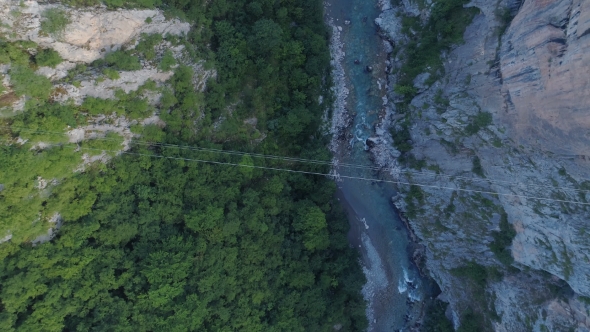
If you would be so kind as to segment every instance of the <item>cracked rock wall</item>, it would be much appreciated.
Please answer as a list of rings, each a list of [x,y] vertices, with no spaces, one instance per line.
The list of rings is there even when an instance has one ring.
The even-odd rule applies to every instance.
[[[533,144],[545,150],[562,155],[580,155],[590,159],[590,1],[582,0],[526,0],[503,38],[501,53],[501,70],[503,81],[503,94],[506,100],[505,111],[500,115],[505,124],[511,128],[511,136],[523,143]]]
[[[589,307],[585,297],[590,296],[590,205],[559,202],[559,200],[590,203],[590,165],[588,159],[590,132],[590,30],[590,0],[549,0],[501,1],[475,0],[466,5],[481,9],[463,35],[465,43],[442,55],[445,68],[445,75],[429,87],[417,86],[420,93],[412,101],[410,131],[414,158],[424,161],[429,170],[402,169],[401,176],[403,180],[435,187],[423,187],[424,203],[410,220],[411,227],[425,245],[426,267],[442,289],[441,298],[450,303],[448,315],[459,327],[462,312],[471,308],[484,312],[496,331],[590,330]],[[397,8],[386,8],[376,22],[381,28],[383,36],[401,49],[390,58],[389,84],[391,90],[396,81],[396,69],[402,65],[405,38],[401,32],[401,15],[417,16],[413,8],[405,8],[403,1]],[[380,146],[370,149],[376,160],[389,160],[389,168],[404,167],[389,156],[400,155],[391,144],[389,129],[400,130],[404,114],[398,114],[396,104],[402,98],[391,91],[382,122],[377,124],[376,139]],[[499,230],[500,214],[505,211],[517,234],[509,248],[514,261],[511,267],[503,266],[490,249],[493,231]],[[452,269],[466,265],[469,260],[504,272],[500,280],[489,280],[485,290],[477,289],[452,273]],[[493,123],[472,134],[465,129],[481,111],[493,114]],[[504,8],[520,9],[501,39],[497,33],[503,29],[498,14]],[[408,211],[408,189],[401,187],[402,197],[395,204],[403,211]],[[478,176],[472,170],[475,156],[480,160],[484,176]],[[485,300],[476,300],[477,294],[485,293]],[[441,97],[449,102],[440,105]],[[419,14],[427,15],[428,7]],[[478,190],[482,193],[461,190]]]

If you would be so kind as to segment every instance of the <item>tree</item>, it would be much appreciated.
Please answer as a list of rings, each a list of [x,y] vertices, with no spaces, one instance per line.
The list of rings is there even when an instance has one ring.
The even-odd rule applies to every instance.
[[[252,36],[250,42],[254,45],[253,50],[260,56],[268,57],[277,53],[282,40],[282,30],[280,26],[272,20],[268,19],[261,19],[255,23],[252,29]]]
[[[321,209],[314,204],[308,201],[304,201],[301,205],[302,205],[298,210],[297,216],[293,224],[295,229],[303,233],[303,242],[306,249],[311,251],[318,250],[322,250],[327,248],[329,244],[326,219],[325,215],[321,210]]]

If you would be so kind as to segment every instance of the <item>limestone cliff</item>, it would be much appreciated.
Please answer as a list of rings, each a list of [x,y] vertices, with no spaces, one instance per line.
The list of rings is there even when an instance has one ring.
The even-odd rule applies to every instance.
[[[586,159],[590,154],[590,73],[590,2],[581,0],[557,1],[530,1],[525,1],[521,9],[512,22],[504,37],[500,54],[503,83],[502,91],[506,101],[504,111],[499,114],[504,123],[511,129],[511,136],[520,142],[530,144],[559,155],[576,156]]]
[[[63,130],[64,140],[79,145],[89,141],[122,141],[111,148],[87,150],[68,161],[68,167],[64,173],[52,179],[38,178],[37,183],[30,191],[29,197],[36,197],[59,186],[62,181],[96,162],[107,162],[113,155],[129,150],[132,139],[140,137],[141,128],[148,125],[167,126],[160,116],[169,109],[162,107],[161,97],[164,91],[169,91],[171,84],[170,79],[179,65],[190,67],[193,86],[198,93],[204,92],[207,80],[216,75],[216,70],[204,68],[204,61],[191,54],[191,46],[183,39],[191,28],[190,24],[173,18],[166,18],[161,10],[138,10],[128,9],[110,10],[104,6],[73,8],[57,3],[40,3],[36,1],[0,1],[0,53],[7,54],[10,61],[0,61],[0,118],[8,118],[37,109],[27,91],[19,96],[15,88],[14,69],[24,64],[12,62],[13,52],[26,59],[25,64],[37,76],[46,76],[50,102],[73,106],[68,117],[79,112],[84,116],[73,126],[56,127],[51,134],[60,134],[56,130]],[[38,214],[43,226],[31,219],[36,228],[14,224],[0,228],[0,242],[23,240],[12,234],[30,232],[27,236],[35,244],[50,240],[61,224],[60,213],[44,215]],[[34,128],[23,127],[13,130],[21,134],[12,141],[2,143],[22,146],[27,143],[40,150],[52,146],[51,142],[36,140]],[[136,65],[132,68],[107,67],[102,59],[116,51],[127,52]],[[59,10],[67,19],[59,31],[51,33],[43,30],[43,22],[48,19],[46,14],[52,10]],[[58,60],[54,65],[40,65],[32,60],[39,53],[50,50]],[[158,36],[149,47],[149,57],[136,49],[151,36]],[[90,112],[81,105],[89,99],[104,106],[97,112]],[[164,68],[161,63],[167,54],[169,64]],[[11,191],[0,184],[5,195],[10,195]],[[128,97],[130,101],[125,107],[120,100]],[[141,110],[131,115],[131,109]],[[18,46],[9,49],[9,44]]]
[[[492,1],[475,0],[466,6],[477,7],[480,11],[464,34],[465,43],[443,55],[444,75],[429,86],[425,82],[429,74],[419,76],[414,83],[419,93],[411,102],[410,132],[414,165],[402,169],[400,179],[419,184],[424,195],[421,201],[405,187],[400,187],[403,199],[396,200],[396,205],[409,214],[411,227],[425,245],[426,268],[442,288],[441,298],[451,303],[449,315],[458,327],[461,323],[461,314],[472,309],[483,312],[486,320],[498,331],[590,329],[588,298],[590,294],[590,243],[586,234],[590,223],[589,189],[590,167],[588,160],[590,122],[589,74],[590,70],[590,3],[582,0],[558,0]],[[398,108],[401,98],[392,90],[404,59],[403,48],[407,39],[402,33],[401,16],[428,17],[430,8],[426,6],[417,14],[414,7],[407,10],[402,1],[398,7],[386,8],[378,21],[384,36],[399,48],[390,59],[390,102],[383,111],[383,121],[378,124],[374,141],[381,143],[371,151],[379,164],[392,168],[405,167],[395,158],[401,153],[395,150],[390,132],[402,131],[403,116]],[[491,248],[496,244],[503,212],[517,232],[509,250],[515,262],[502,264]],[[485,291],[458,273],[472,260],[488,268]],[[515,16],[504,34],[499,12],[511,7]],[[477,128],[478,119],[490,113],[494,120]]]

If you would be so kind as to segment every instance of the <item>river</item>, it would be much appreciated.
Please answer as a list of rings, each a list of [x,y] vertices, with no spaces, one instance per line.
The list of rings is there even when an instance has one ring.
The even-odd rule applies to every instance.
[[[418,270],[409,258],[410,242],[407,230],[391,204],[391,197],[396,193],[390,184],[377,181],[346,179],[338,182],[338,197],[347,209],[351,225],[349,241],[361,251],[363,269],[367,278],[367,282],[362,291],[368,303],[367,315],[370,324],[369,331],[389,331],[406,330],[421,313],[423,299],[429,295],[429,282],[421,278]],[[380,13],[377,0],[331,0],[325,4],[327,19],[340,33],[340,41],[345,54],[341,62],[345,75],[334,79],[343,79],[349,92],[346,102],[353,119],[344,136],[333,149],[340,164],[346,163],[373,167],[365,142],[372,135],[382,107],[385,94],[385,63],[387,59],[382,41],[378,34],[374,20]],[[378,179],[381,175],[368,168],[355,168],[339,166],[336,170],[342,175]],[[367,66],[373,67],[371,72]]]

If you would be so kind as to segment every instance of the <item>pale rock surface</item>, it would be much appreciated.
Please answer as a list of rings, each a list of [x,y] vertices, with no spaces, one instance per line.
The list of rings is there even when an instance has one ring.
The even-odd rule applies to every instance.
[[[98,7],[83,9],[73,9],[53,4],[41,4],[36,1],[24,1],[21,7],[17,1],[1,1],[0,6],[0,21],[4,24],[0,30],[13,40],[31,40],[46,48],[54,48],[66,61],[90,63],[102,57],[107,53],[118,49],[144,33],[151,34],[155,33],[177,35],[187,34],[190,29],[190,24],[177,19],[166,20],[162,12],[157,10],[108,10],[104,7]],[[49,8],[62,8],[70,15],[70,23],[60,35],[50,36],[40,31],[42,13]],[[151,24],[145,21],[151,17]],[[20,13],[15,16],[12,12]]]
[[[590,77],[590,2],[585,0],[527,0],[524,4],[503,38],[501,54],[501,70],[503,81],[503,93],[506,99],[505,112],[501,113],[502,119],[511,130],[511,135],[521,143],[533,144],[543,149],[562,155],[580,155],[590,157]]]
[[[134,91],[150,79],[158,83],[166,82],[173,74],[173,71],[161,72],[154,68],[149,68],[136,71],[123,71],[119,72],[120,78],[115,80],[105,79],[101,82],[98,82],[94,79],[81,81],[79,88],[69,84],[58,85],[66,92],[58,95],[54,99],[62,102],[72,98],[77,105],[81,104],[86,97],[93,97],[105,99],[115,99],[115,89],[121,89],[127,93]]]
[[[46,67],[41,67],[37,69],[36,74],[45,76],[51,80],[57,80],[67,76],[68,71],[72,69],[76,66],[76,63],[68,61],[64,61],[59,64],[54,67],[56,68]]]

